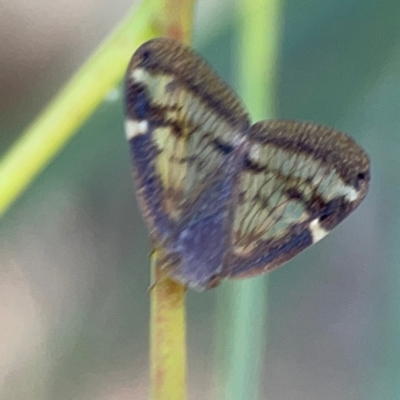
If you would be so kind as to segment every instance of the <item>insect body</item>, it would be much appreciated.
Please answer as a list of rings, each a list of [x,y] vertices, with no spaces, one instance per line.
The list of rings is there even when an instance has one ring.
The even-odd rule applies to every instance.
[[[134,54],[126,74],[126,133],[131,152],[140,206],[150,230],[153,245],[163,250],[165,265],[171,278],[198,290],[214,287],[224,278],[236,278],[254,275],[269,271],[287,261],[304,249],[320,240],[360,204],[367,192],[370,178],[370,165],[368,156],[350,137],[336,130],[311,123],[278,120],[262,121],[251,125],[246,111],[233,91],[224,83],[204,60],[183,44],[172,39],[158,38],[143,44]]]

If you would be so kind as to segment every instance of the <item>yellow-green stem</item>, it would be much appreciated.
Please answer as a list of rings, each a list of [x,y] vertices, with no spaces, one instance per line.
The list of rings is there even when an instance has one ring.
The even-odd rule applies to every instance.
[[[21,136],[0,162],[0,218],[11,205],[26,189],[39,174],[67,143],[109,92],[119,83],[125,72],[127,64],[135,48],[143,42],[158,34],[159,30],[155,17],[160,4],[160,0],[146,0],[138,8],[130,11],[124,21],[118,26],[104,43],[87,61],[50,103],[27,128]]]
[[[124,75],[129,59],[136,48],[142,43],[155,36],[169,36],[188,42],[191,35],[193,8],[194,0],[144,0],[138,9],[132,10],[105,42],[88,60],[69,82],[32,123],[0,162],[0,216],[2,216],[13,203],[66,144],[101,102],[110,90],[116,86]],[[185,319],[184,288],[163,276],[163,271],[154,254],[153,260],[155,285],[151,293],[152,304],[151,309],[151,392],[154,400],[186,400],[186,330]]]
[[[167,277],[159,261],[160,259],[158,252],[154,252],[151,258],[152,280],[154,283],[151,289],[151,316],[150,320],[151,332],[150,358],[151,370],[151,400],[183,400],[187,398],[186,377],[186,331],[185,308],[185,288]]]
[[[151,400],[187,400],[186,375],[186,331],[185,308],[185,287],[169,279],[166,274],[158,251],[154,251],[152,258],[152,278],[153,285],[151,290],[150,347],[151,395]],[[164,0],[163,9],[164,20],[161,25],[163,36],[175,38],[189,44],[191,39],[191,34],[194,0]]]

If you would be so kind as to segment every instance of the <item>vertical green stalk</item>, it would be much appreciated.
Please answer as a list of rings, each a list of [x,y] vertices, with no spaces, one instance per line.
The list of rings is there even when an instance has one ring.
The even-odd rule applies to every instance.
[[[151,381],[150,400],[187,400],[186,378],[187,368],[186,333],[186,310],[185,287],[168,278],[160,255],[161,249],[153,252],[151,259],[152,279],[153,284],[150,299],[151,303],[150,322],[150,371]],[[158,21],[161,28],[161,34],[190,44],[191,36],[194,4],[195,0],[161,0],[162,7],[159,11],[163,19]]]
[[[224,337],[226,349],[224,399],[229,400],[253,400],[260,399],[260,386],[266,373],[262,369],[267,342],[268,277],[264,276],[232,283],[224,289],[224,315],[223,320],[230,318],[225,329]],[[237,48],[237,69],[236,74],[239,93],[250,113],[253,121],[270,118],[274,115],[274,106],[276,74],[280,28],[280,11],[281,5],[279,0],[237,0],[237,14],[239,18],[239,34]]]
[[[237,89],[254,122],[264,119],[272,118],[274,113],[277,66],[280,39],[281,17],[280,12],[282,7],[280,0],[237,0],[237,14],[239,18],[237,57],[236,63],[237,67]]]
[[[66,144],[101,102],[109,91],[118,84],[125,72],[130,58],[139,45],[153,37],[163,35],[190,42],[194,0],[143,0],[140,6],[131,11],[124,20],[55,97],[22,134],[20,138],[0,162],[0,218]],[[152,271],[155,284],[151,292],[151,320],[150,324],[151,352],[150,359],[151,379],[151,395],[154,400],[186,400],[186,332],[185,309],[185,288],[165,278],[156,252],[152,258]]]
[[[160,262],[161,258],[158,252],[153,252],[151,259],[151,269],[153,286],[150,291],[151,308],[150,313],[150,371],[151,389],[150,400],[187,400],[186,373],[187,369],[185,296],[186,288],[168,278]]]

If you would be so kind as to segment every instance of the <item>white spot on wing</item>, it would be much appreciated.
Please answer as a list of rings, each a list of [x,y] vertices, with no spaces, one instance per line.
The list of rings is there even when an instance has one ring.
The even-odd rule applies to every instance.
[[[324,237],[330,232],[321,227],[319,223],[319,218],[315,219],[309,224],[309,228],[311,232],[313,243],[314,244],[320,240]]]
[[[139,135],[142,135],[147,133],[148,129],[148,123],[146,120],[138,121],[127,119],[125,122],[125,132],[127,140],[129,140]]]
[[[131,77],[134,82],[143,82],[147,80],[149,76],[148,72],[147,72],[142,68],[136,68],[138,69],[134,69],[131,74]]]
[[[359,192],[353,187],[349,185],[340,184],[342,185],[338,185],[329,191],[327,196],[324,197],[329,201],[331,198],[344,197],[347,201],[352,202],[358,199],[359,197]]]
[[[359,193],[351,186],[344,186],[343,190],[343,194],[344,194],[346,199],[351,202],[356,200],[359,196]]]

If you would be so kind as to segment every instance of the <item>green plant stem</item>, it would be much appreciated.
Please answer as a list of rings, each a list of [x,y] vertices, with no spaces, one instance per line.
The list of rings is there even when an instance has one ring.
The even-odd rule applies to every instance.
[[[159,254],[154,252],[151,258],[151,266],[153,287],[151,289],[150,338],[150,362],[151,390],[150,399],[155,400],[183,400],[187,399],[186,376],[187,365],[186,358],[186,329],[185,296],[186,289],[181,285],[169,279],[161,265]]]
[[[190,41],[194,0],[144,0],[138,8],[131,11],[125,19],[73,77],[68,83],[24,132],[15,144],[0,162],[0,217],[4,214],[7,210],[74,135],[80,127],[102,101],[109,91],[115,87],[124,75],[130,58],[135,49],[142,43],[155,36],[169,36],[186,41]],[[151,297],[151,393],[154,400],[184,400],[186,396],[186,354],[185,291],[183,287],[167,279],[161,279],[163,272],[156,253],[152,259],[154,282]]]
[[[132,53],[142,42],[158,34],[157,24],[153,19],[161,0],[146,0],[139,7],[130,11],[125,19],[91,57],[87,61],[60,92],[29,126],[0,162],[0,218],[24,191],[73,136],[79,128],[103,100],[110,90],[116,86],[123,76]]]
[[[160,253],[162,249],[154,251],[152,258],[152,277],[150,329],[150,352],[151,400],[187,400],[186,375],[187,371],[186,330],[186,316],[185,287],[169,279],[166,274]],[[194,0],[163,0],[161,5],[162,25],[162,35],[174,38],[189,44],[191,39]]]
[[[225,290],[228,300],[224,301],[231,311],[227,315],[231,317],[230,328],[225,329],[233,335],[226,343],[227,365],[224,398],[228,400],[253,400],[260,399],[261,385],[263,377],[262,367],[267,344],[268,276],[264,276],[247,280],[235,282]],[[237,14],[240,18],[239,23],[239,31],[237,69],[238,90],[254,121],[273,117],[274,112],[275,82],[278,52],[280,17],[280,0],[239,0],[237,4]]]

